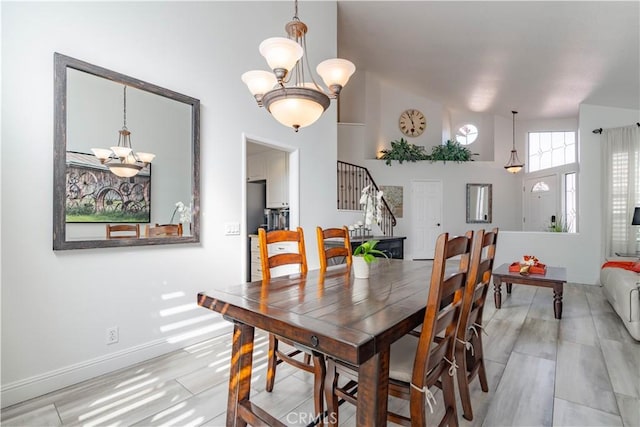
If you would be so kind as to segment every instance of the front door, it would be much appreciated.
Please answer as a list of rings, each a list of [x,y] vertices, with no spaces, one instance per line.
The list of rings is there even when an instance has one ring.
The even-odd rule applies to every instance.
[[[412,181],[411,186],[412,204],[411,202],[412,218],[411,253],[413,259],[433,259],[435,251],[435,246],[436,240],[442,229],[442,181]]]
[[[525,180],[525,214],[523,227],[524,231],[548,231],[552,221],[552,217],[558,218],[558,188],[556,175],[549,175]]]

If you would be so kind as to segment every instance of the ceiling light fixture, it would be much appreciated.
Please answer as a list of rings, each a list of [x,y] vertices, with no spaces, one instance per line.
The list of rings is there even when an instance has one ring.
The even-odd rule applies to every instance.
[[[119,132],[118,145],[110,147],[110,149],[94,148],[91,149],[95,156],[99,159],[101,163],[107,166],[111,172],[120,177],[132,177],[138,174],[140,170],[150,163],[155,157],[153,153],[135,152],[132,149],[130,137],[131,133],[126,126],[126,85],[124,86],[123,107],[123,127]]]
[[[355,65],[348,60],[337,58],[325,60],[318,65],[316,70],[328,88],[328,94],[317,84],[309,67],[309,62],[306,56],[306,35],[308,28],[298,17],[298,1],[295,0],[294,18],[284,26],[289,38],[275,37],[264,40],[259,46],[259,50],[273,72],[254,70],[246,72],[241,76],[242,80],[248,87],[260,107],[264,106],[278,122],[293,129],[297,132],[299,128],[308,126],[317,121],[330,104],[330,99],[336,99],[344,86],[355,71]],[[312,81],[305,81],[305,62],[308,76]]]
[[[512,111],[513,119],[513,139],[512,143],[513,143],[509,161],[504,167],[508,172],[515,174],[519,172],[525,165],[519,160],[517,152],[515,148],[515,115],[519,112],[515,111]]]

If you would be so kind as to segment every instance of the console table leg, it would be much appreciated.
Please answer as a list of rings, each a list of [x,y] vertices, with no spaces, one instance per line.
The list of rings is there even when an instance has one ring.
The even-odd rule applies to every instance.
[[[494,297],[495,307],[498,309],[502,308],[501,307],[501,282],[494,282]]]
[[[561,319],[562,314],[563,302],[562,304],[563,293],[562,284],[554,286],[554,317],[557,319]]]
[[[506,283],[506,288],[507,294],[511,294],[512,290],[512,283],[508,283],[510,282]]]

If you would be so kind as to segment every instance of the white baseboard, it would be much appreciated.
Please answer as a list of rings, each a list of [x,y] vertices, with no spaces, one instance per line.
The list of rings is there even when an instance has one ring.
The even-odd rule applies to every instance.
[[[139,363],[211,338],[227,333],[232,330],[232,325],[215,330],[205,335],[201,335],[184,341],[172,341],[165,338],[156,340],[106,355],[68,366],[7,384],[3,384],[1,390],[1,400],[2,408],[13,405],[98,376]]]

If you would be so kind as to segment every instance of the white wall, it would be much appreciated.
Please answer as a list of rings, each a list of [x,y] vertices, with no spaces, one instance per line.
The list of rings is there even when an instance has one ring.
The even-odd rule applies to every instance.
[[[2,255],[2,402],[3,406],[133,363],[229,329],[221,317],[195,305],[196,292],[219,285],[238,283],[244,279],[242,264],[246,236],[224,236],[224,222],[242,222],[244,176],[243,133],[298,148],[300,160],[300,225],[310,230],[335,218],[336,105],[332,106],[316,124],[297,133],[280,125],[255,103],[239,76],[246,70],[267,67],[257,48],[264,38],[284,34],[284,26],[293,13],[290,2],[253,2],[144,2],[2,3],[2,151],[1,156],[2,210],[1,215]],[[201,244],[66,251],[52,252],[53,55],[55,51],[201,99]],[[299,15],[309,25],[308,48],[315,62],[336,55],[336,5],[332,2],[301,2]],[[310,268],[318,267],[315,234],[307,232],[307,245]],[[120,326],[120,343],[106,346],[105,330],[112,326]],[[195,321],[188,327],[178,327],[180,321]]]

